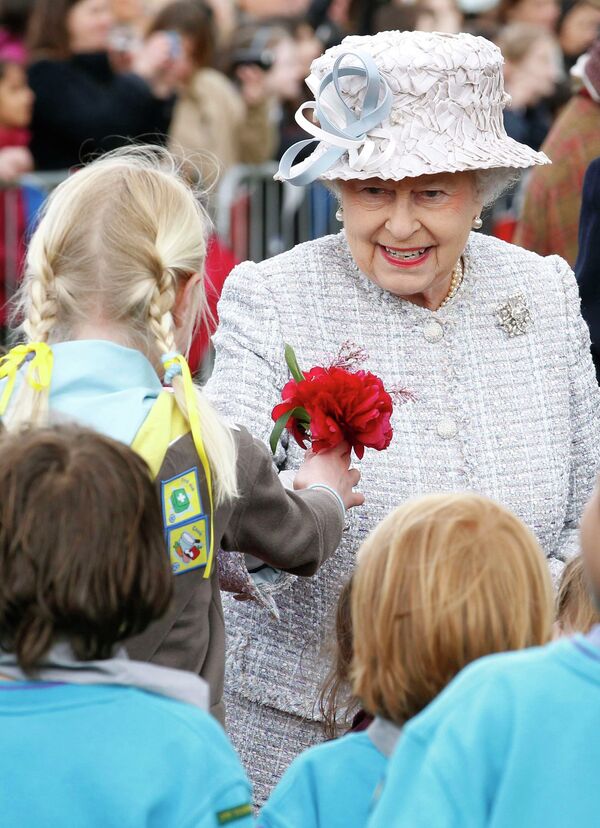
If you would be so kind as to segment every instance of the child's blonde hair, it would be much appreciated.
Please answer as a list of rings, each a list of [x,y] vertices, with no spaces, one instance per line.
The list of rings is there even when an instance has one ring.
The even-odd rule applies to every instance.
[[[153,147],[132,147],[106,155],[69,177],[50,196],[28,249],[24,280],[17,299],[15,312],[29,341],[55,343],[75,337],[79,328],[89,322],[108,324],[119,329],[119,341],[146,354],[162,377],[164,372],[160,357],[177,351],[173,310],[186,280],[196,272],[202,277],[187,317],[190,322],[185,331],[189,349],[194,322],[205,313],[204,266],[210,221],[199,200],[182,178],[175,161],[167,151]],[[196,398],[208,460],[214,474],[216,502],[236,494],[235,449],[231,432],[222,422],[198,388]],[[47,418],[47,392],[35,391],[25,381],[3,420],[6,429],[15,429],[25,422],[42,425]],[[171,382],[179,408],[187,419],[188,415],[181,375]]]
[[[549,572],[540,548],[530,531],[509,511],[477,493],[427,495],[400,506],[377,527],[361,547],[352,589],[352,624],[354,629],[353,690],[368,711],[401,724],[424,708],[465,665],[486,654],[544,644],[550,639],[553,613],[553,592]]]
[[[563,571],[556,601],[556,619],[563,633],[570,634],[577,632],[586,633],[595,625],[600,623],[600,613],[594,605],[588,583],[582,556],[578,555],[570,560]]]

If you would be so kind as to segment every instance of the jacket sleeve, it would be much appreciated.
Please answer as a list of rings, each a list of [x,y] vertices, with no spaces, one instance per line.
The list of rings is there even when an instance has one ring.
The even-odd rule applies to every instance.
[[[564,562],[579,552],[578,525],[585,505],[592,493],[595,479],[600,467],[600,395],[590,351],[590,338],[588,328],[580,313],[580,300],[574,276],[567,263],[558,257],[553,257],[565,291],[568,368],[571,441],[569,476],[569,496],[564,524],[552,557]]]
[[[234,550],[254,555],[268,564],[296,575],[311,576],[335,550],[340,543],[343,527],[343,517],[339,504],[328,492],[319,490],[290,491],[285,489],[279,480],[268,449],[259,441],[241,429],[238,448],[238,476],[239,496],[234,504],[232,515],[221,544],[222,548],[229,551]]]
[[[254,436],[267,443],[273,426],[270,411],[280,400],[280,392],[288,378],[284,355],[285,340],[277,312],[277,297],[270,294],[260,266],[249,261],[235,268],[227,279],[218,305],[219,327],[213,338],[215,350],[215,363],[212,375],[205,389],[208,396],[222,414],[231,420],[243,424]],[[286,437],[285,432],[274,460],[281,466],[285,460]]]

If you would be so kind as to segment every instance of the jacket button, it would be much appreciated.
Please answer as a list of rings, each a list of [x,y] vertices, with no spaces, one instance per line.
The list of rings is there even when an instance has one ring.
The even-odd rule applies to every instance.
[[[423,326],[423,335],[427,342],[434,343],[438,342],[444,337],[444,330],[442,324],[434,320],[430,320]]]
[[[458,434],[458,426],[456,421],[450,417],[443,417],[437,422],[436,430],[439,437],[443,439],[452,439]]]

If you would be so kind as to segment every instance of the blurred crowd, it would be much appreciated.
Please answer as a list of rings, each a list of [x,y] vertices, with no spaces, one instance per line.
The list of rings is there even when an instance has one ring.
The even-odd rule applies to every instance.
[[[490,210],[484,230],[545,255],[557,253],[575,266],[583,178],[588,164],[600,154],[600,45],[595,42],[600,25],[600,0],[293,0],[283,3],[272,0],[0,0],[0,181],[9,182],[31,171],[71,170],[99,154],[135,140],[165,144],[188,165],[190,177],[210,191],[232,166],[277,160],[290,145],[305,136],[293,117],[298,106],[311,95],[303,83],[312,60],[348,34],[367,34],[390,29],[474,33],[492,40],[501,48],[505,59],[505,85],[510,98],[504,114],[507,134],[550,156],[553,166],[535,168]],[[16,224],[27,226],[29,207],[21,205]],[[232,263],[225,252],[224,274]]]
[[[168,140],[170,147],[197,167],[209,187],[232,165],[277,159],[300,134],[292,114],[308,93],[303,84],[312,60],[348,34],[368,34],[387,29],[469,32],[495,40],[505,56],[505,83],[512,100],[506,111],[506,127],[510,136],[539,150],[579,82],[568,74],[592,45],[600,25],[600,2],[593,0],[469,0],[419,0],[415,2],[351,0],[296,0],[284,3],[265,0],[35,0],[1,0],[0,5],[0,120],[3,146],[13,151],[3,155],[0,173],[5,179],[29,169],[47,170],[72,168],[98,153],[135,138]]]

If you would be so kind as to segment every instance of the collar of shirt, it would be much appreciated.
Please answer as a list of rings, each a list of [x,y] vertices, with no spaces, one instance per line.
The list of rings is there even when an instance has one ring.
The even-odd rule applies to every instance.
[[[152,365],[141,352],[105,340],[76,340],[53,345],[54,363],[50,392],[50,407],[55,419],[72,419],[127,444],[131,443],[162,390],[162,384]]]

